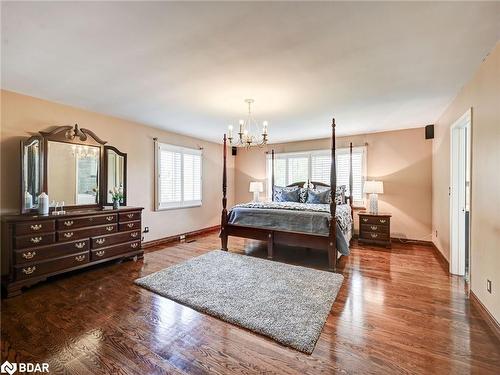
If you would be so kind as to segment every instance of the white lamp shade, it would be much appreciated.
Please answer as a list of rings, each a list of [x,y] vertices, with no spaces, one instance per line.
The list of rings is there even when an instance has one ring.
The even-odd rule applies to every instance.
[[[383,182],[381,181],[365,181],[364,186],[364,193],[371,194],[382,194],[384,193],[383,186]]]
[[[249,192],[255,193],[256,192],[263,192],[263,184],[262,182],[252,181],[254,182],[250,182]]]

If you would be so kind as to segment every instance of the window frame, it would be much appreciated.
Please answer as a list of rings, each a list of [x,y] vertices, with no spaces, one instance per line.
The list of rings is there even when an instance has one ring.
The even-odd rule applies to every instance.
[[[202,206],[203,202],[203,154],[202,149],[196,149],[174,145],[156,141],[154,152],[154,164],[155,182],[154,191],[155,189],[154,205],[155,211],[177,210],[178,209],[198,207]],[[173,202],[160,202],[160,183],[161,179],[160,170],[160,151],[163,150],[181,153],[181,165],[180,169],[181,171],[180,182],[181,200]],[[200,200],[194,200],[184,201],[184,174],[185,173],[184,166],[184,154],[195,155],[200,157]]]
[[[280,159],[287,159],[285,170],[285,181],[287,181],[285,186],[289,184],[288,179],[289,174],[288,171],[288,158],[297,157],[308,157],[308,180],[311,180],[312,172],[312,157],[318,155],[331,156],[331,150],[327,149],[321,149],[319,150],[313,150],[297,152],[279,153],[274,153],[275,160]],[[361,199],[353,199],[353,207],[358,208],[362,208],[366,207],[364,194],[363,190],[365,182],[367,178],[367,146],[358,146],[353,148],[353,153],[362,153],[361,189]],[[271,188],[270,177],[270,163],[271,155],[269,152],[266,158],[266,191],[268,196],[270,197]],[[346,154],[350,154],[350,148],[348,147],[336,149],[336,155]],[[299,181],[293,181],[294,183]]]

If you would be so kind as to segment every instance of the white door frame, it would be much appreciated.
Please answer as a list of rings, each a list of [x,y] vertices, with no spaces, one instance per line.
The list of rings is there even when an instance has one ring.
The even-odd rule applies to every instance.
[[[466,163],[469,163],[469,170],[470,172],[472,136],[472,110],[471,108],[454,122],[450,129],[450,273],[462,276],[464,276],[466,267],[465,246],[465,216],[466,190],[465,185],[466,175]],[[471,260],[470,233],[471,223],[470,200],[469,196],[469,265]],[[468,145],[464,142],[466,130]],[[466,149],[469,149],[469,155],[466,155]],[[468,268],[470,275],[470,264]]]

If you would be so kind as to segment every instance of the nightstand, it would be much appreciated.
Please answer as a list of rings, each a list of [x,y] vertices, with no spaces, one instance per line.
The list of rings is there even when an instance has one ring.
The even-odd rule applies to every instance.
[[[374,214],[364,211],[358,212],[359,218],[359,243],[373,244],[382,245],[388,248],[391,248],[390,230],[390,220],[392,215],[388,213],[382,213]]]

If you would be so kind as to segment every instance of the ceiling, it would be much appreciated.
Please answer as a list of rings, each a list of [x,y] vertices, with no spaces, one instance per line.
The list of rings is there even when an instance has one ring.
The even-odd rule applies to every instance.
[[[235,124],[246,112],[244,98],[255,98],[254,112],[257,120],[269,120],[270,142],[278,142],[330,136],[331,117],[335,115],[338,135],[344,135],[416,127],[435,122],[500,38],[500,2],[474,3],[437,2],[407,3],[341,2],[236,3],[93,2],[2,2],[2,88],[147,124],[155,127],[218,142],[229,123]]]

